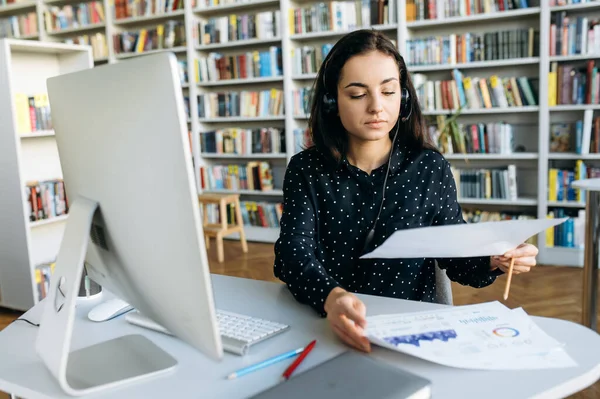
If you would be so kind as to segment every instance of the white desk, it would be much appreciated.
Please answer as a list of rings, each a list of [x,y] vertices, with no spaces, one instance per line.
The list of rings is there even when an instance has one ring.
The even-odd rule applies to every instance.
[[[304,345],[314,338],[318,339],[317,345],[296,372],[301,372],[347,349],[331,332],[326,320],[319,317],[307,306],[297,303],[284,285],[245,279],[212,275],[217,306],[221,309],[229,310],[283,322],[291,325],[291,329],[252,348],[246,358],[227,354],[222,362],[214,363],[192,348],[173,337],[131,325],[122,317],[103,323],[94,323],[86,319],[87,312],[97,301],[78,304],[72,350],[129,333],[143,333],[179,360],[178,369],[170,375],[92,397],[123,398],[234,398],[247,397],[277,383],[290,362],[283,362],[232,381],[223,379],[227,374],[244,366]],[[548,333],[566,345],[566,349],[579,364],[578,368],[531,371],[473,371],[449,368],[374,346],[373,355],[424,376],[433,382],[433,397],[440,398],[560,398],[586,388],[600,378],[600,337],[596,332],[577,324],[560,320],[537,317],[533,319]],[[24,322],[15,322],[0,333],[0,389],[27,398],[67,398],[34,352],[37,328]],[[367,305],[369,315],[425,310],[442,305],[360,295]],[[38,305],[22,316],[37,322],[42,308]],[[102,359],[98,359],[100,368]]]

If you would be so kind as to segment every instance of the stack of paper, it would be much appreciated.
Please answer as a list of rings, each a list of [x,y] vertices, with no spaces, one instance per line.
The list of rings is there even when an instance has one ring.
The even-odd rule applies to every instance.
[[[382,315],[368,317],[366,335],[372,343],[378,345],[447,366],[470,369],[497,369],[495,370],[558,368],[573,367],[577,365],[564,349],[563,345],[548,335],[535,324],[522,308],[512,310],[496,301],[482,304],[442,308],[438,310],[413,313]]]

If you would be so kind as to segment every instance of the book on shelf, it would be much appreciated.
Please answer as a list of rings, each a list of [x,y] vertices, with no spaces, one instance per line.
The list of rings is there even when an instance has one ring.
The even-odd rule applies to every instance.
[[[486,61],[507,60],[539,56],[539,32],[532,27],[527,28],[504,30],[481,33],[470,32],[459,34],[452,34],[444,36],[430,36],[406,40],[405,55],[406,61],[409,66],[440,65]]]
[[[209,18],[205,21],[198,22],[197,27],[199,33],[200,45],[215,44],[222,44],[252,39],[270,39],[280,37],[281,33],[281,14],[280,10],[273,10],[254,13],[242,14],[233,14],[225,16],[213,17]]]
[[[289,33],[292,35],[316,32],[346,32],[363,27],[367,28],[373,25],[383,25],[397,23],[396,12],[397,2],[385,0],[357,0],[355,1],[337,1],[323,2],[289,9],[288,16]]]
[[[577,160],[574,169],[562,169],[551,167],[548,170],[548,201],[560,202],[563,201],[572,202],[574,201],[585,205],[585,191],[571,187],[574,181],[600,177],[600,168],[587,166],[583,160]]]
[[[459,199],[500,199],[516,201],[518,198],[516,170],[516,165],[508,165],[507,167],[499,168],[459,169],[461,168],[451,167],[454,178]]]
[[[273,191],[273,176],[271,167],[268,162],[260,161],[254,161],[243,164],[200,166],[201,189],[206,190],[239,190],[262,191]]]
[[[51,130],[54,127],[52,126],[51,113],[47,93],[40,93],[32,95],[28,95],[24,93],[15,93],[14,97],[14,101],[16,112],[16,117],[17,133],[22,134],[33,133],[39,131]]]
[[[549,2],[549,6],[565,6],[569,5],[580,4],[597,2],[600,0],[548,0]]]
[[[199,95],[198,101],[199,118],[235,117],[261,117],[280,116],[284,115],[284,100],[283,91],[278,89],[273,89],[258,91],[247,91],[212,92]]]
[[[438,123],[428,125],[427,129],[432,142],[445,154],[513,154],[515,149],[514,140],[513,125],[503,122],[497,122],[470,124],[458,123],[458,130],[451,130],[456,134],[443,136],[438,127],[442,125],[443,116],[438,116]]]
[[[0,39],[5,38],[19,38],[33,36],[39,34],[38,29],[37,16],[36,12],[26,12],[19,15],[8,16],[4,18],[0,17]]]
[[[572,65],[566,65],[555,62],[551,62],[548,78],[548,100],[549,106],[566,105],[600,104],[600,78],[598,75],[598,68],[594,60],[587,60],[585,67],[579,67]]]
[[[108,44],[105,33],[99,32],[87,35],[82,35],[66,38],[62,42],[68,44],[88,45],[92,47],[92,52],[94,60],[105,59],[109,57],[108,48]]]
[[[313,90],[312,86],[298,89],[292,91],[292,99],[293,115],[297,117],[303,117],[309,115],[311,110],[310,108],[312,99]]]
[[[494,74],[487,78],[471,76],[465,76],[459,71],[455,69],[452,73],[452,79],[446,80],[429,80],[421,74],[416,74],[415,81],[419,82],[416,88],[417,94],[424,111],[447,110],[459,110],[461,106],[465,109],[482,109],[536,106],[538,97],[537,86],[539,82],[539,78],[522,76],[516,77],[502,77]]]
[[[545,243],[546,247],[554,247],[577,248],[583,249],[585,238],[585,228],[586,212],[582,209],[575,210],[571,209],[556,208],[547,213],[547,218],[549,219],[569,217],[565,222],[553,227],[547,229],[545,233]]]
[[[313,144],[312,139],[309,128],[303,129],[297,128],[293,130],[294,144],[294,153],[300,152],[312,146]]]
[[[325,43],[320,45],[306,45],[297,47],[291,49],[292,74],[295,75],[310,74],[317,73],[323,61],[333,46],[333,43]]]
[[[26,183],[25,190],[25,195],[28,212],[28,217],[31,222],[49,219],[67,214],[69,205],[66,194],[64,183],[61,179],[44,181],[31,181]]]
[[[94,24],[105,22],[105,15],[103,3],[100,1],[92,1],[87,3],[82,3],[74,5],[51,6],[44,12],[45,24],[46,30],[51,33],[71,28],[83,27]]]
[[[579,119],[573,122],[561,122],[551,123],[550,128],[550,144],[549,149],[550,153],[570,153],[581,154],[600,153],[600,117],[593,117],[593,110],[586,110],[584,113],[584,120]]]
[[[274,77],[283,76],[283,66],[282,51],[280,46],[270,46],[268,51],[249,51],[242,54],[228,55],[216,52],[211,52],[205,57],[199,57],[194,64],[195,68],[195,80],[197,83],[222,81],[234,79],[246,79],[266,77]]]
[[[178,10],[182,10],[184,7],[184,0],[178,0],[158,1],[150,0],[139,0],[135,1],[123,0],[114,0],[113,13],[113,18],[116,20],[137,17],[147,17],[155,15],[163,15]]]
[[[117,54],[126,53],[142,53],[146,51],[161,49],[168,49],[186,45],[185,24],[181,21],[170,20],[151,28],[135,30],[129,30],[113,35],[113,46]]]
[[[50,262],[42,263],[35,266],[34,272],[35,280],[38,302],[45,298],[48,292],[49,292],[50,280],[55,268],[55,260]]]
[[[240,201],[240,208],[242,217],[242,221],[245,226],[261,227],[266,228],[280,228],[280,221],[283,209],[283,204],[263,201]],[[220,210],[217,204],[207,204],[203,207],[209,224],[221,224]],[[235,207],[233,204],[228,204],[226,212],[228,225],[236,223]]]
[[[570,16],[566,10],[552,14],[550,29],[549,56],[561,56],[585,54],[590,55],[600,54],[600,26],[597,18],[582,15]]]
[[[200,135],[200,142],[203,153],[248,155],[253,154],[276,154],[285,153],[285,129],[262,127],[264,128],[226,128],[203,132]]]
[[[407,22],[429,20],[442,20],[453,17],[465,17],[482,14],[487,14],[513,10],[529,8],[529,0],[406,0],[406,18]]]

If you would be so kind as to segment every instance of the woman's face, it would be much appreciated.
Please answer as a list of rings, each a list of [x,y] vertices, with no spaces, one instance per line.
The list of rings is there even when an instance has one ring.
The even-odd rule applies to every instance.
[[[378,51],[373,51],[368,53],[351,57],[342,68],[340,80],[338,84],[338,95],[337,99],[339,116],[343,125],[349,134],[351,139],[362,141],[376,141],[389,138],[389,132],[394,126],[399,116],[401,101],[401,92],[399,70],[394,58]]]

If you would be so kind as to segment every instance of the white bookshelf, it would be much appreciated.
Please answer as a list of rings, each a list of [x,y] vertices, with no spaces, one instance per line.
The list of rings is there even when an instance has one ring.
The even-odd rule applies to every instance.
[[[173,51],[179,59],[187,60],[190,82],[183,87],[182,94],[190,98],[190,112],[189,127],[192,133],[192,144],[196,169],[200,166],[264,160],[272,164],[276,190],[261,195],[270,202],[282,201],[281,186],[286,165],[294,154],[293,130],[307,127],[308,115],[296,115],[293,110],[292,91],[313,85],[316,73],[295,74],[292,69],[292,49],[307,45],[317,46],[326,43],[333,43],[348,31],[292,33],[286,28],[290,9],[315,4],[317,0],[247,0],[237,3],[206,7],[202,0],[186,1],[184,9],[168,15],[130,18],[115,22],[112,10],[113,0],[104,0],[106,20],[103,27],[96,27],[107,35],[108,56],[95,59],[96,66],[106,63],[123,62],[139,54],[116,54],[112,42],[113,34],[126,30],[153,26],[168,19],[184,20],[187,38],[185,47],[160,51]],[[490,32],[520,27],[534,27],[539,33],[539,55],[534,57],[438,65],[420,65],[408,66],[412,74],[422,74],[433,79],[451,79],[450,73],[455,67],[468,76],[489,76],[494,73],[506,76],[526,76],[539,78],[538,106],[482,110],[465,110],[459,119],[467,123],[501,121],[524,126],[519,135],[525,137],[526,152],[510,154],[457,154],[446,156],[456,167],[487,167],[513,164],[517,165],[517,178],[519,182],[519,201],[485,200],[461,200],[465,206],[483,209],[521,211],[542,217],[555,205],[547,200],[547,173],[551,162],[582,160],[597,161],[600,157],[596,154],[583,155],[571,154],[549,154],[549,126],[552,121],[571,120],[576,117],[581,117],[586,109],[600,111],[600,105],[582,105],[549,107],[547,102],[548,74],[551,62],[568,63],[579,63],[600,58],[600,54],[559,56],[549,57],[549,39],[551,15],[564,11],[577,14],[600,16],[600,1],[550,8],[548,0],[528,0],[530,8],[430,21],[406,21],[406,1],[397,1],[395,18],[388,23],[372,26],[397,42],[401,53],[408,59],[404,43],[410,38],[468,32]],[[194,81],[194,60],[211,52],[233,55],[256,49],[265,49],[273,45],[282,47],[284,76],[199,83]],[[285,115],[270,117],[236,117],[198,118],[197,96],[201,93],[272,89],[285,90]],[[286,132],[286,150],[280,154],[223,155],[202,153],[198,133],[225,127],[271,127],[284,128]],[[259,12],[269,10],[280,10],[283,28],[277,37],[216,44],[200,44],[196,27],[198,22],[216,17]],[[47,6],[59,4],[76,4],[62,0],[37,0],[0,8],[0,17],[35,9],[39,16],[39,34],[31,37],[46,41],[62,41],[71,33],[49,33],[44,29],[43,14]],[[545,249],[543,235],[539,235],[541,263],[552,263],[560,252],[561,264],[581,266],[583,262],[578,250]],[[249,240],[273,242],[277,236],[272,229],[253,228]],[[449,111],[425,111],[426,118],[432,122],[437,115],[446,115]],[[240,191],[243,200],[253,200],[257,194]],[[200,189],[200,179],[197,175],[197,184]]]
[[[17,129],[17,112],[14,99],[16,93],[31,95],[47,93],[46,82],[49,77],[94,67],[90,47],[9,39],[0,40],[0,184],[2,188],[0,196],[0,268],[0,306],[25,311],[38,302],[34,272],[36,265],[55,260],[68,215],[30,222],[29,206],[25,193],[26,182],[49,180],[63,178],[54,132],[49,130],[20,134]]]

